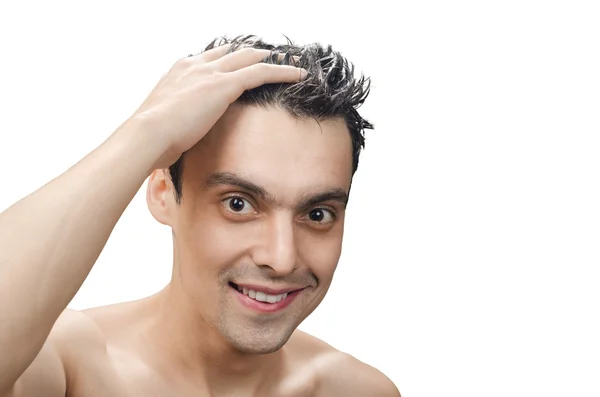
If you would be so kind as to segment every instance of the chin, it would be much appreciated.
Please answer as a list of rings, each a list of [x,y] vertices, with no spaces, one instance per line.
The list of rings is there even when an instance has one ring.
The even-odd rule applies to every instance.
[[[270,354],[275,352],[282,348],[285,343],[280,344],[276,345],[240,345],[234,346],[239,353],[257,355]]]
[[[247,331],[242,335],[231,335],[227,338],[234,349],[245,354],[268,354],[276,352],[284,346],[291,336],[292,332],[287,332],[283,333],[279,329],[276,336],[275,334],[270,332],[258,333]]]

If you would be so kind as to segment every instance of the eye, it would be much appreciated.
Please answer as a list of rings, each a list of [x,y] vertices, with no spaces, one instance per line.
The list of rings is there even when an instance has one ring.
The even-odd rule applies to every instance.
[[[308,219],[313,222],[321,224],[326,224],[331,222],[336,218],[333,212],[327,209],[323,208],[317,208],[312,210],[308,214]]]
[[[233,196],[221,201],[225,207],[227,211],[238,214],[245,215],[250,214],[255,212],[255,210],[248,200],[239,196]]]

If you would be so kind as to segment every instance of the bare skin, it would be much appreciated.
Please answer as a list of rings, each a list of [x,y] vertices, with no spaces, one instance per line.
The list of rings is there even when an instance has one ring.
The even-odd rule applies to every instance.
[[[275,65],[255,65],[269,53],[249,49],[226,55],[224,46],[179,62],[163,78],[138,111],[105,142],[68,171],[0,214],[0,352],[0,397],[50,396],[400,396],[395,386],[379,371],[296,329],[319,304],[329,288],[341,250],[345,201],[351,180],[350,138],[342,120],[297,120],[280,109],[247,108],[233,103],[244,90],[270,82],[293,82],[303,78],[300,69]],[[155,219],[173,229],[173,278],[165,289],[146,299],[76,312],[65,309],[89,273],[123,211],[148,176],[147,204]],[[244,292],[245,286],[274,293],[290,290],[287,306],[272,312],[259,311]],[[177,203],[166,169],[185,152],[182,202]]]

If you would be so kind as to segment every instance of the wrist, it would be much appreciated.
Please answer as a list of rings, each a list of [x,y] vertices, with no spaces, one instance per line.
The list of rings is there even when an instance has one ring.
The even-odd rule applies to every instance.
[[[157,134],[153,133],[155,125],[152,125],[152,121],[145,117],[137,115],[127,120],[115,133],[114,136],[118,146],[126,150],[132,161],[144,170],[145,176],[149,176],[155,169],[162,168],[163,159],[168,150],[168,143],[164,134]]]

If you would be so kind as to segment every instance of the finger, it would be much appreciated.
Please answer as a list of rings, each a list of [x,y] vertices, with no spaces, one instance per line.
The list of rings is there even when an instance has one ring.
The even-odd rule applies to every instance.
[[[217,71],[224,73],[232,72],[252,65],[262,61],[271,54],[270,50],[250,48],[243,48],[220,58],[213,63],[213,65]]]
[[[288,65],[297,66],[300,60],[300,56],[292,56],[288,53],[271,53],[269,59],[270,57],[271,62],[266,62],[269,63],[283,64]]]
[[[225,44],[220,46],[216,47],[197,55],[193,55],[202,63],[212,62],[226,55],[230,48],[231,48],[231,44]]]
[[[301,59],[300,56],[293,56],[291,57],[293,60],[294,64],[297,64],[300,60]]]
[[[243,90],[247,90],[258,87],[265,84],[278,83],[290,83],[299,82],[307,76],[307,71],[293,66],[268,64],[264,63],[259,63],[230,73],[231,78],[235,80],[237,86]]]

